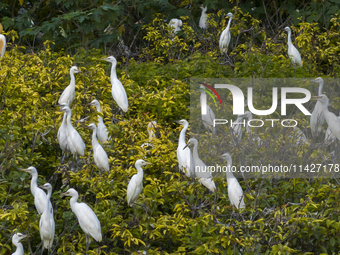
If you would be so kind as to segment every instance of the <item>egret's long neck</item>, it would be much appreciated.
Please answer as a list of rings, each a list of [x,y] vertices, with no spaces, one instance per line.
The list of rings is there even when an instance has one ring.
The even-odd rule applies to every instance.
[[[71,111],[65,113],[67,113],[67,125],[68,127],[72,127],[71,120],[71,115],[72,115]]]
[[[322,104],[322,109],[324,113],[324,114],[328,112],[329,112],[328,109],[328,105],[326,104]]]
[[[31,187],[31,191],[33,196],[35,196],[35,191],[38,187],[37,182],[38,176],[37,172],[32,172]]]
[[[137,170],[137,174],[139,175],[143,175],[143,170],[141,166],[137,165],[135,166]]]
[[[47,201],[46,206],[44,210],[44,213],[48,213],[49,211],[49,204],[52,192],[52,190],[50,187],[47,191]]]
[[[63,116],[62,125],[65,125],[67,121],[67,113],[65,112]]]
[[[230,18],[227,25],[227,29],[230,30],[230,26],[231,24],[232,18]]]
[[[319,96],[323,95],[322,94],[323,84],[323,82],[320,82],[319,85],[318,97]]]
[[[291,34],[291,30],[289,30],[288,33],[288,41],[287,42],[289,46],[292,45]]]
[[[23,255],[24,253],[23,245],[19,242],[18,242],[14,244],[16,247],[16,252],[13,254],[20,254],[21,255],[22,254]]]
[[[97,112],[101,112],[101,108],[100,104],[96,104],[96,106],[95,104]]]
[[[195,143],[193,149],[193,158],[199,158],[198,151],[198,145],[199,144]]]
[[[186,132],[188,128],[188,123],[185,123],[182,130],[181,130],[179,138],[180,143],[185,143],[185,138]]]
[[[110,75],[111,79],[117,79],[116,68],[117,63],[116,65],[116,63],[112,63],[111,73],[111,77]]]
[[[94,130],[93,128],[92,139],[92,147],[94,148],[99,144],[97,138],[97,132],[96,127]]]
[[[75,77],[73,72],[70,72],[71,81],[70,84],[71,85],[75,86]]]
[[[72,210],[76,215],[76,210],[75,212],[74,207],[77,203],[77,200],[79,195],[77,194],[73,196],[72,196],[70,200],[70,205]]]
[[[235,178],[232,172],[231,173],[232,161],[233,160],[229,159],[227,161],[227,170],[226,174],[227,178],[227,183],[229,180],[230,179]]]

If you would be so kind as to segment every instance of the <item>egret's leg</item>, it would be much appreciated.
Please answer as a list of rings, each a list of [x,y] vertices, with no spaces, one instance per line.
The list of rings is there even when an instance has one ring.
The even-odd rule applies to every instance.
[[[43,255],[44,247],[43,240],[42,242],[42,246],[41,255]]]
[[[63,164],[64,163],[65,153],[66,152],[62,151],[62,155],[61,164]]]
[[[89,235],[87,233],[86,235],[86,255],[88,251],[88,248],[89,250],[91,240]]]

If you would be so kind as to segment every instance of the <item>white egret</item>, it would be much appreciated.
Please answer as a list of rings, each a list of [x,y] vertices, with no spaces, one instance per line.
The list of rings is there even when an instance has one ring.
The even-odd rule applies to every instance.
[[[98,169],[104,171],[109,171],[109,162],[108,157],[105,151],[99,143],[98,144],[97,137],[97,128],[95,124],[93,123],[92,123],[86,128],[94,130],[93,131],[92,137],[92,141],[93,155],[94,161]]]
[[[27,237],[27,236],[20,233],[17,233],[13,235],[12,240],[13,245],[17,246],[16,247],[16,251],[11,255],[24,255],[24,251],[23,246],[20,242],[22,239]]]
[[[200,180],[198,181],[210,190],[210,191],[215,192],[216,188],[214,181],[212,178],[212,175],[210,171],[208,171],[206,164],[199,158],[198,151],[198,141],[194,138],[190,138],[187,144],[183,149],[183,150],[190,145],[193,145],[193,156],[194,170],[195,176]]]
[[[5,53],[6,49],[6,37],[2,34],[3,28],[2,24],[0,22],[0,57],[3,57]]]
[[[202,120],[203,124],[208,131],[212,132],[213,135],[216,135],[216,130],[214,126],[215,113],[214,115],[214,113],[208,104],[206,104],[207,110],[206,108],[207,113],[206,115],[202,115]],[[203,103],[203,98],[206,97],[206,92],[203,90],[201,90],[200,101],[201,106],[204,102]],[[205,87],[202,85],[199,87],[202,89]]]
[[[245,208],[244,198],[243,191],[238,181],[234,176],[232,170],[231,172],[232,163],[232,159],[229,153],[226,153],[219,157],[227,161],[227,170],[226,175],[228,186],[228,196],[231,203],[233,205],[238,209],[241,208]]]
[[[67,130],[68,134],[67,139],[69,149],[73,155],[73,156],[77,158],[78,155],[83,156],[84,156],[85,150],[85,144],[82,139],[78,132],[76,131],[72,125],[71,120],[72,111],[71,110],[68,106],[65,106],[61,108],[61,112],[62,111],[67,113]]]
[[[181,20],[176,18],[174,18],[170,20],[169,25],[169,26],[173,28],[174,32],[174,34],[177,34],[177,32],[181,31],[181,28],[180,28],[183,24]]]
[[[37,186],[38,173],[36,168],[32,166],[31,166],[26,169],[21,169],[19,170],[24,171],[31,174],[32,177],[30,186],[31,192],[34,197],[34,202],[36,209],[38,212],[38,214],[42,214],[46,206],[48,200],[47,199],[46,193],[41,189]],[[52,209],[52,205],[49,200],[49,204]]]
[[[152,164],[141,159],[138,159],[135,163],[135,167],[137,170],[137,174],[133,175],[128,185],[127,190],[127,202],[130,207],[132,207],[138,198],[143,188],[143,171],[142,166],[145,166],[150,164]]]
[[[335,142],[336,138],[331,131],[329,127],[328,127],[326,132],[325,139],[326,140],[324,140],[326,144],[330,144]],[[340,121],[340,111],[339,114],[338,118]]]
[[[324,118],[322,109],[322,105],[320,101],[317,101],[314,109],[311,115],[310,120],[310,124],[311,130],[313,137],[315,137],[322,132],[322,127],[324,123],[325,119]],[[323,84],[323,79],[320,77],[319,77],[311,81],[319,84],[318,95],[319,96],[323,95],[322,94]]]
[[[194,170],[194,166],[193,157],[191,151],[189,147],[186,147],[183,151],[183,149],[186,145],[185,138],[186,132],[189,126],[189,123],[184,119],[183,119],[179,121],[174,121],[177,123],[183,125],[183,127],[180,133],[179,139],[178,142],[177,152],[178,166],[181,171],[187,175],[185,176],[192,177],[192,179],[195,175]]]
[[[252,118],[252,113],[250,111],[246,111],[244,114],[245,117],[247,118],[246,131],[249,135],[252,135],[252,132],[250,126],[248,125],[249,121],[250,121],[254,118]],[[253,142],[257,142],[259,146],[260,145],[262,144],[261,138],[255,134],[251,138]]]
[[[322,95],[314,97],[313,98],[321,102],[322,106],[323,114],[326,121],[330,130],[335,137],[340,140],[340,119],[333,113],[328,110],[329,101],[328,97],[324,94],[322,94]]]
[[[229,20],[227,26],[223,31],[221,34],[219,43],[219,47],[222,54],[225,53],[227,53],[229,44],[231,39],[230,28],[231,23],[233,16],[233,14],[231,13],[227,13],[229,14],[225,15],[229,17]]]
[[[57,137],[60,147],[62,150],[63,158],[62,156],[62,161],[63,161],[66,154],[69,149],[68,143],[67,140],[68,133],[67,126],[67,113],[65,112],[63,116],[62,124],[58,130]],[[68,104],[64,103],[59,106],[68,106],[66,105]]]
[[[118,78],[117,77],[116,69],[117,61],[115,57],[111,56],[103,59],[104,60],[111,63],[112,63],[111,74],[110,76],[112,88],[112,96],[114,100],[123,111],[123,112],[127,112],[128,110],[128,100],[126,92],[122,84]]]
[[[86,237],[86,252],[88,251],[90,244],[91,241],[90,236],[96,240],[97,242],[101,242],[102,240],[101,226],[99,221],[96,215],[92,209],[85,203],[78,203],[77,200],[79,196],[77,191],[75,189],[71,188],[69,190],[64,193],[59,194],[62,196],[69,196],[71,197],[70,202],[71,209],[72,211],[76,216],[78,220],[79,224],[81,228],[85,233]]]
[[[208,24],[206,23],[207,17],[207,13],[206,15],[207,9],[207,7],[203,7],[203,5],[200,7],[202,10],[201,16],[199,22],[199,27],[202,29],[206,29],[208,28]]]
[[[156,121],[152,121],[148,123],[147,130],[149,137],[148,143],[145,143],[141,145],[141,149],[142,148],[149,146],[153,148],[155,147],[151,144],[152,139],[156,138],[155,131],[156,133],[155,128],[157,127],[157,123]]]
[[[55,231],[55,225],[53,212],[53,208],[47,204],[46,205],[40,219],[39,226],[39,230],[42,242],[43,242],[43,245],[42,252],[44,248],[50,250],[52,249]],[[47,201],[51,202],[50,201],[51,196],[52,192],[52,188],[51,184],[47,183],[41,186],[39,187],[46,190],[47,190]]]
[[[70,70],[70,74],[71,80],[69,85],[64,91],[60,97],[58,102],[60,105],[65,103],[70,106],[73,101],[75,96],[75,78],[74,74],[82,72],[75,66],[72,66]]]
[[[237,119],[233,122],[231,129],[232,135],[238,142],[240,142],[242,137],[242,126],[245,126],[246,124],[244,119],[242,119],[246,116],[243,114],[239,115],[238,115]]]
[[[297,146],[305,144],[309,144],[309,141],[304,133],[298,127],[294,126],[293,128],[292,126],[292,134],[289,134],[289,137],[293,139],[295,143],[295,146]]]
[[[97,133],[98,138],[102,144],[107,141],[108,141],[108,132],[106,127],[103,121],[103,119],[99,114],[98,116]],[[99,104],[98,100],[94,99],[89,105],[95,106],[98,113],[102,112],[101,111],[100,102]]]
[[[291,60],[294,66],[294,64],[296,64],[301,67],[302,67],[302,62],[301,57],[299,52],[292,43],[291,36],[291,29],[288,27],[287,26],[284,30],[288,32],[288,42],[287,40],[288,48],[288,55]]]

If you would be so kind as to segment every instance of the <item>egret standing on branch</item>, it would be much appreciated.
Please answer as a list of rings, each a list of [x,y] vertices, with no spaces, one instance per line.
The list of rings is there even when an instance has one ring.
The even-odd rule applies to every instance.
[[[219,43],[219,47],[222,54],[226,54],[227,53],[229,44],[231,39],[230,28],[231,23],[233,16],[233,14],[231,13],[227,13],[229,14],[225,15],[229,17],[229,20],[227,26],[223,32],[221,34]]]
[[[229,153],[226,153],[219,157],[227,161],[227,170],[226,175],[228,186],[228,196],[230,201],[232,205],[234,205],[237,209],[242,208],[244,209],[245,207],[243,192],[243,191],[238,181],[234,176],[231,170],[232,164],[232,159]]]
[[[128,100],[126,92],[121,82],[118,80],[116,71],[117,61],[115,57],[111,56],[109,57],[102,59],[104,60],[111,63],[112,63],[111,74],[110,76],[112,88],[112,96],[114,100],[122,110],[123,112],[127,112],[128,110]]]
[[[288,48],[288,55],[292,62],[294,66],[294,73],[295,71],[295,64],[296,64],[300,67],[302,67],[302,62],[301,57],[299,52],[292,43],[291,36],[291,29],[288,27],[287,26],[284,30],[288,32],[288,42],[287,40]]]
[[[37,186],[38,173],[36,168],[32,166],[31,166],[26,169],[21,169],[19,170],[24,171],[31,174],[32,177],[30,186],[31,192],[34,197],[34,203],[36,208],[38,212],[38,214],[42,214],[43,213],[47,203],[47,201],[52,209],[52,207],[51,203],[47,199],[46,193],[41,189]]]
[[[313,137],[315,137],[322,132],[322,127],[324,123],[325,120],[323,114],[322,105],[320,101],[317,101],[314,109],[311,115],[310,120],[310,124],[311,130]],[[317,78],[311,81],[319,84],[318,95],[319,96],[323,95],[322,94],[323,84],[323,79],[320,77]]]
[[[60,147],[62,150],[62,155],[63,153],[62,159],[62,163],[69,148],[67,140],[68,133],[67,128],[67,113],[65,112],[63,116],[62,124],[58,130],[57,137]],[[68,105],[65,103],[64,103],[60,105],[63,107]]]
[[[98,169],[102,171],[109,171],[109,162],[108,157],[105,151],[99,143],[98,144],[97,137],[97,129],[95,124],[92,123],[86,128],[94,130],[93,131],[92,137],[92,141],[93,155],[94,161]]]
[[[208,171],[206,164],[199,158],[198,151],[198,141],[194,138],[190,138],[187,144],[183,149],[183,150],[189,146],[189,145],[193,145],[193,156],[194,168],[195,176],[200,180],[198,181],[211,191],[215,193],[216,187],[214,181],[212,180],[212,176],[210,171]]]
[[[174,18],[170,20],[169,25],[174,31],[172,32],[174,32],[173,37],[176,33],[177,35],[177,32],[181,31],[181,28],[180,28],[183,24],[181,20],[176,18]]]
[[[53,212],[53,208],[46,203],[46,205],[40,219],[39,228],[41,239],[43,243],[42,251],[43,253],[44,248],[49,250],[50,251],[53,245],[54,236],[55,232],[55,225]],[[51,184],[47,183],[45,184],[39,187],[46,190],[47,190],[47,201],[51,202],[50,201],[51,196],[52,192],[52,188]]]
[[[152,121],[148,123],[147,130],[149,137],[148,143],[145,143],[141,145],[141,149],[142,148],[149,146],[153,148],[155,147],[151,144],[152,139],[156,138],[155,131],[156,126],[157,128],[157,123],[156,121]]]
[[[183,127],[180,133],[178,144],[177,151],[178,166],[181,171],[186,174],[187,177],[192,177],[192,179],[195,175],[194,170],[194,166],[193,157],[191,151],[189,147],[186,147],[183,151],[183,149],[186,145],[185,138],[186,132],[189,126],[189,123],[184,119],[183,119],[179,121],[174,121],[177,123],[183,125]]]
[[[326,121],[330,130],[335,137],[340,140],[340,119],[333,113],[328,110],[329,101],[328,97],[324,94],[322,94],[322,95],[314,97],[313,98],[321,102],[322,106],[323,114]]]
[[[203,7],[203,5],[199,7],[203,10],[202,11],[201,16],[199,22],[199,27],[202,29],[206,29],[208,28],[208,24],[206,23],[207,17],[207,13],[206,15],[207,9],[207,7]]]
[[[212,132],[212,133],[215,137],[216,134],[216,130],[214,126],[215,113],[214,115],[214,113],[208,104],[206,104],[206,108],[207,114],[203,115],[202,116],[202,121],[205,128]],[[201,90],[200,101],[201,106],[203,103],[203,97],[204,97],[206,93],[202,84],[200,87]]]
[[[133,175],[128,185],[127,190],[127,202],[130,207],[132,207],[142,191],[143,187],[143,171],[142,166],[145,166],[150,164],[152,164],[141,159],[139,159],[135,162],[135,166],[137,170],[137,174]]]
[[[70,73],[71,81],[69,85],[64,91],[60,97],[58,102],[60,105],[63,104],[71,105],[75,97],[75,78],[74,74],[82,72],[75,66],[73,66],[72,68],[71,66]]]
[[[17,233],[13,235],[12,240],[13,245],[17,246],[16,247],[16,251],[11,255],[24,255],[24,251],[23,246],[20,242],[22,239],[27,237],[27,236],[20,233]]]
[[[3,28],[2,24],[0,22],[0,57],[3,57],[5,53],[6,49],[6,37],[2,34]]]
[[[98,138],[102,144],[108,140],[108,132],[106,127],[103,121],[103,119],[99,114],[98,116],[97,133]],[[101,111],[100,102],[99,104],[98,100],[94,99],[89,105],[95,106],[98,113],[102,112]]]
[[[92,236],[97,242],[101,242],[102,240],[101,227],[99,220],[94,212],[87,204],[83,203],[78,203],[77,201],[78,197],[78,193],[75,189],[71,188],[66,192],[59,195],[64,196],[69,196],[71,197],[70,202],[71,209],[76,216],[77,216],[79,224],[82,230],[85,232],[86,236],[86,252],[88,251],[91,241],[90,236]]]
[[[243,113],[242,115],[238,115],[237,119],[236,119],[231,128],[232,136],[233,134],[234,141],[240,142],[242,137],[242,127],[243,123],[245,126],[245,120],[243,120],[243,119],[245,115]]]
[[[67,131],[68,133],[67,140],[69,148],[74,157],[77,159],[77,164],[78,162],[77,155],[84,156],[85,150],[85,144],[82,139],[78,132],[76,131],[72,125],[71,120],[71,118],[72,112],[68,106],[65,106],[61,108],[61,112],[62,111],[67,113]]]

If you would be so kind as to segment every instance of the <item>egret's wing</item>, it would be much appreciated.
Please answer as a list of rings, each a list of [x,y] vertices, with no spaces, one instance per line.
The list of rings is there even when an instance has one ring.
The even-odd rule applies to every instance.
[[[102,147],[102,146],[98,144],[98,146],[96,148],[96,155],[98,163],[107,171],[109,171],[109,162],[108,157],[105,151]]]
[[[35,191],[34,201],[35,205],[36,208],[39,214],[42,214],[46,206],[47,200],[47,196],[45,192],[41,189],[37,187]]]
[[[3,57],[5,53],[6,47],[6,37],[4,35],[0,34],[0,54],[1,54],[0,56]]]
[[[129,206],[133,206],[132,205],[135,201],[134,202],[138,188],[138,177],[136,173],[131,179],[128,185],[127,190],[127,201]]]
[[[75,212],[79,222],[80,227],[82,228],[85,233],[91,235],[96,241],[100,242],[102,239],[101,230],[101,226],[99,221],[95,213],[94,212],[87,204],[83,203],[78,203],[76,208],[77,212]]]
[[[84,156],[85,144],[82,139],[79,133],[73,128],[73,130],[72,134],[69,135],[72,135],[73,146],[75,147],[78,154],[82,156]]]
[[[327,118],[326,118],[328,126],[330,129],[333,135],[339,139],[340,141],[340,121],[338,117],[334,114],[329,112],[327,115]]]

